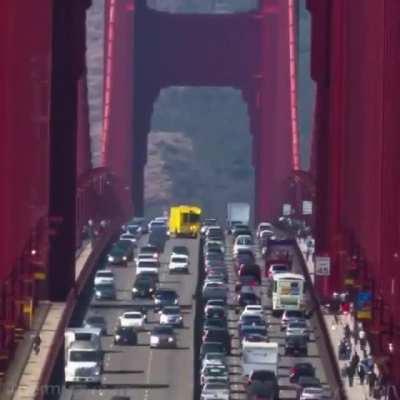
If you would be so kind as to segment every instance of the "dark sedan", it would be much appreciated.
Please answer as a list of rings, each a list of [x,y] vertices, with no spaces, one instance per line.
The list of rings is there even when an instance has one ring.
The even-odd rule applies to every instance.
[[[126,327],[118,326],[115,333],[114,338],[114,343],[117,345],[136,345],[138,340],[137,333],[134,328],[130,327]]]

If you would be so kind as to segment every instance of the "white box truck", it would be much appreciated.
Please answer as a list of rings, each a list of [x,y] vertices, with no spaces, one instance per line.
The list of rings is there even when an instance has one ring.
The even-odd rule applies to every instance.
[[[71,328],[65,331],[65,341],[64,345],[65,353],[64,357],[65,363],[65,386],[67,387],[73,383],[96,384],[100,384],[103,367],[103,353],[101,345],[101,329],[95,328]]]
[[[252,370],[268,370],[274,372],[276,377],[278,375],[279,353],[279,347],[278,343],[274,342],[244,342],[242,350],[242,368],[244,376],[249,376]]]
[[[249,225],[250,219],[250,204],[244,203],[234,202],[236,203],[227,203],[227,228],[229,232],[234,225],[241,224],[245,225]]]

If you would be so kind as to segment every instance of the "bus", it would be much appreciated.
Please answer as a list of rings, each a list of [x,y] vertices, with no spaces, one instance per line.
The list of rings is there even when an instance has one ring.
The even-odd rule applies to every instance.
[[[305,279],[301,274],[291,273],[279,273],[272,276],[272,303],[273,313],[278,313],[285,310],[303,310],[305,306],[304,292],[305,288]]]
[[[180,205],[178,206],[174,206],[170,208],[169,221],[169,233],[171,237],[192,237],[196,238],[200,231],[201,225],[201,220],[202,209],[196,206],[184,205]]]

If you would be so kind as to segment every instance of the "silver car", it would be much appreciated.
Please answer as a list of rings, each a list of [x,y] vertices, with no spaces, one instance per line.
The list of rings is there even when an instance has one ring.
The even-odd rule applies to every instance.
[[[222,299],[226,300],[228,292],[228,288],[227,287],[224,283],[220,282],[210,282],[208,281],[204,283],[202,291],[203,300],[206,301],[209,299]]]

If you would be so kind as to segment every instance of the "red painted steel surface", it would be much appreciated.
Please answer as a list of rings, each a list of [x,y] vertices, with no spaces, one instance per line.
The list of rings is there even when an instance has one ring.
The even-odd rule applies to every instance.
[[[400,311],[400,233],[399,229],[400,115],[398,108],[400,83],[400,39],[399,35],[400,13],[400,3],[396,0],[377,1],[373,0],[353,1],[340,0],[330,1],[310,0],[309,5],[313,19],[312,48],[312,76],[318,84],[315,133],[315,172],[317,176],[317,199],[318,203],[317,240],[319,253],[328,253],[333,259],[333,270],[324,294],[334,290],[344,290],[344,279],[350,276],[351,260],[354,256],[356,293],[359,289],[370,289],[373,294],[373,320],[369,324],[368,330],[376,353],[384,353],[382,367],[400,385],[400,344],[398,316]],[[389,351],[389,343],[393,344],[393,352]]]
[[[43,0],[39,8],[35,2],[24,2],[1,0],[0,5],[0,141],[0,183],[2,188],[0,199],[0,379],[20,336],[30,325],[31,312],[40,298],[47,297],[49,285],[53,287],[55,282],[49,282],[49,255],[61,233],[69,230],[68,242],[70,263],[63,265],[64,259],[55,259],[54,266],[59,277],[73,276],[75,247],[81,244],[83,228],[90,217],[97,226],[100,220],[120,218],[123,213],[115,194],[114,180],[106,168],[91,169],[87,101],[85,57],[85,8],[91,4],[86,0],[68,0],[57,2],[56,8],[52,1]],[[77,135],[72,154],[65,159],[75,161],[71,183],[76,191],[76,198],[71,196],[73,214],[63,214],[63,209],[51,214],[49,201],[57,188],[62,192],[65,188],[62,174],[58,175],[48,167],[67,152],[67,147],[63,147],[63,142],[73,135]],[[57,97],[53,84],[58,78],[67,83],[67,90]],[[62,153],[51,154],[50,149],[58,140]],[[54,55],[53,46],[58,44],[62,47],[57,49],[58,57]],[[66,23],[66,30],[54,23]],[[66,45],[65,37],[68,33],[70,42]]]
[[[135,3],[131,0],[106,0],[105,8],[106,12],[104,51],[104,72],[103,128],[102,143],[102,157],[103,165],[108,167],[113,175],[113,180],[116,192],[125,214],[132,214],[133,210],[132,198],[133,172],[134,167],[133,160],[134,149],[133,144],[133,125],[135,116],[133,116],[134,66],[133,60],[134,42],[134,21]]]
[[[104,162],[115,175],[121,187],[121,197],[125,203],[130,201],[127,195],[131,190],[136,213],[143,213],[143,174],[147,153],[147,142],[153,105],[161,88],[176,85],[193,85],[231,86],[241,89],[248,106],[252,132],[254,136],[253,161],[256,172],[256,220],[272,218],[278,214],[286,193],[285,182],[293,170],[299,167],[295,73],[295,38],[294,2],[290,0],[277,3],[269,0],[262,1],[259,12],[228,15],[188,15],[163,13],[148,9],[144,2],[135,2],[108,0],[107,5],[105,57],[105,85],[103,154]],[[134,60],[126,56],[133,47]]]
[[[24,327],[26,319],[22,312],[24,304],[28,305],[34,293],[32,272],[37,268],[42,269],[41,263],[47,263],[47,238],[44,234],[47,217],[49,190],[48,171],[50,76],[51,72],[51,50],[52,10],[51,1],[44,0],[41,8],[33,2],[19,2],[2,0],[0,4],[0,162],[0,218],[1,222],[0,239],[0,374],[4,369],[4,364],[14,346],[14,334],[17,328]],[[32,250],[35,254],[31,258]]]

